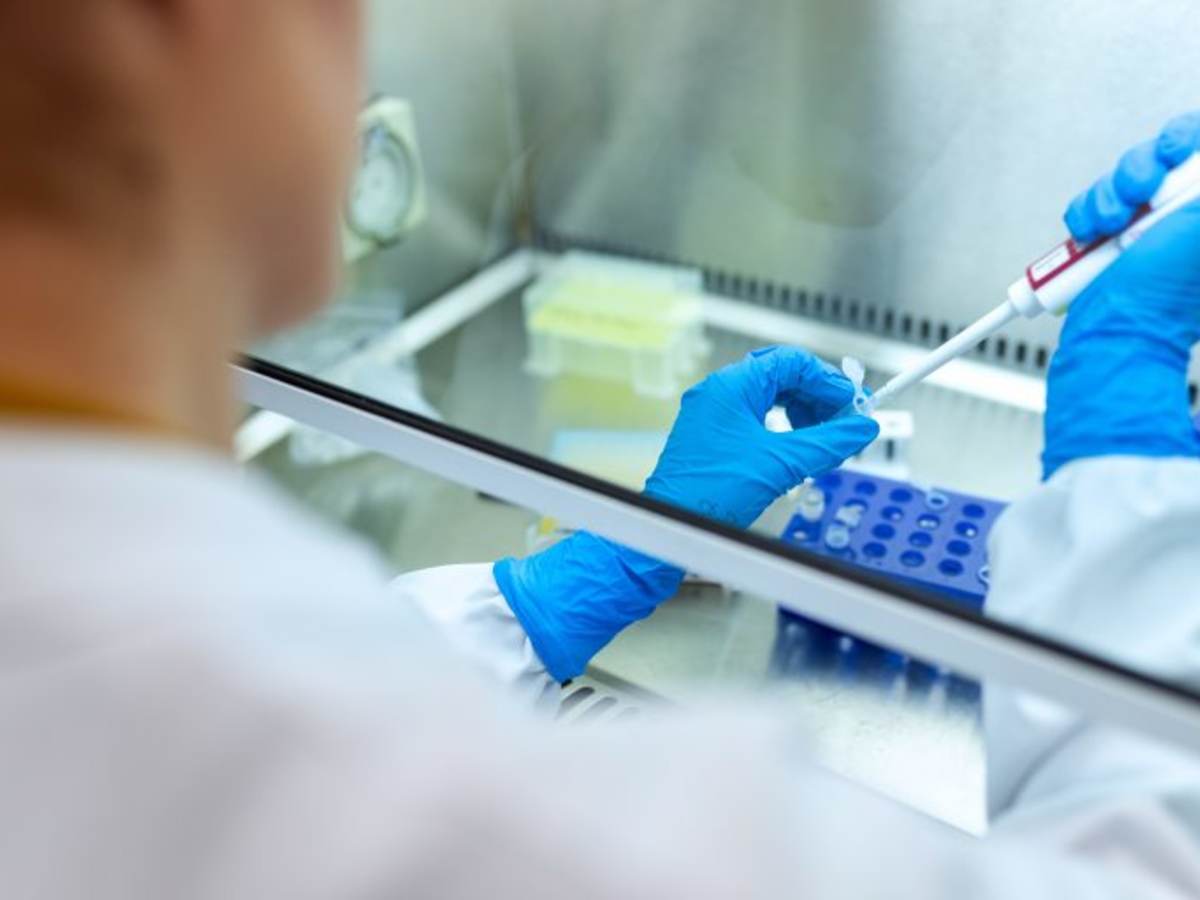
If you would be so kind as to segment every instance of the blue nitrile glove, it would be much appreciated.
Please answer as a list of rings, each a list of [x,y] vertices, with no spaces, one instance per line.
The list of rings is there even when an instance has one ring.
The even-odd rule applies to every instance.
[[[774,348],[753,353],[740,363],[721,370],[685,394],[680,413],[655,472],[647,482],[645,495],[741,527],[749,526],[772,502],[808,477],[829,471],[873,441],[879,432],[876,422],[857,415],[825,422],[853,400],[853,385],[839,372],[800,350]],[[497,584],[553,678],[563,682],[583,672],[589,660],[626,626],[646,617],[677,591],[684,574],[680,569],[583,531],[525,560],[505,559],[493,568]],[[765,415],[775,405],[784,405],[797,432],[772,434],[764,426]]]
[[[856,414],[830,419],[853,402],[854,386],[842,373],[805,351],[775,346],[753,352],[741,362],[718,371],[684,395],[679,416],[657,467],[645,486],[647,495],[741,528],[749,527],[776,499],[808,478],[830,471],[874,441],[880,432],[876,421]],[[772,434],[763,425],[767,412],[774,406],[784,406],[795,431]]]
[[[1072,305],[1049,372],[1043,465],[1046,479],[1073,460],[1102,456],[1200,457],[1200,442],[1189,409],[1187,378],[1191,350],[1200,339],[1200,204],[1192,204],[1154,227],[1089,287]],[[1075,200],[1066,213],[1066,222],[1075,240],[1085,242],[1117,233],[1129,224],[1138,208],[1154,195],[1168,172],[1200,149],[1200,112],[1171,121],[1157,139],[1137,146],[1123,157],[1115,171]]]
[[[555,681],[565,682],[583,673],[589,661],[625,627],[650,615],[655,609],[678,591],[684,571],[587,532],[577,532],[543,551],[521,560],[510,558],[496,562],[493,572],[497,585],[528,636],[539,658]]]

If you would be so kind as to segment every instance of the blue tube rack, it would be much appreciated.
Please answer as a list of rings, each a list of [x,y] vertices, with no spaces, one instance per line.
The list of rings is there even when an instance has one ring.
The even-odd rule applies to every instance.
[[[994,500],[938,489],[926,489],[893,479],[842,469],[819,478],[814,485],[824,493],[824,513],[818,521],[809,521],[797,513],[788,524],[782,537],[786,542],[824,556],[840,560],[905,585],[918,587],[975,611],[983,610],[988,588],[987,539],[994,524],[1007,505]],[[947,677],[970,693],[978,687],[927,664],[840,632],[781,607],[771,670],[784,676],[805,666],[851,670],[863,667],[894,673],[900,670],[917,684]],[[830,546],[825,539],[831,526],[854,521],[847,546]]]
[[[796,514],[789,523],[783,536],[785,541],[824,556],[844,560],[872,572],[943,595],[981,610],[987,591],[987,538],[1005,503],[938,489],[927,491],[907,483],[842,469],[817,480],[815,486],[825,494],[825,513],[819,521],[811,522]],[[843,549],[830,548],[824,539],[830,527],[837,523],[839,513],[846,507],[858,510],[859,524],[850,530],[851,544]]]

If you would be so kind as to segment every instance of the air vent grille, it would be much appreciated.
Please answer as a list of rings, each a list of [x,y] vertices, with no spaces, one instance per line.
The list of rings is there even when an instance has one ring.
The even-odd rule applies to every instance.
[[[644,698],[623,691],[616,687],[601,683],[591,677],[582,677],[563,687],[557,718],[560,722],[576,724],[618,720],[623,721],[635,718],[641,715],[646,702]]]

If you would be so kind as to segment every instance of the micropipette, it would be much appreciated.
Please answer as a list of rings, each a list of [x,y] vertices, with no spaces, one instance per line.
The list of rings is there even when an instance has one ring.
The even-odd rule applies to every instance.
[[[1046,312],[1060,314],[1128,248],[1160,221],[1200,197],[1200,156],[1199,152],[1170,173],[1157,193],[1124,231],[1112,237],[1084,244],[1069,239],[1028,267],[1024,275],[1010,287],[1005,302],[926,356],[914,366],[893,378],[870,398],[870,408],[874,409],[968,351],[1018,317],[1033,319]]]

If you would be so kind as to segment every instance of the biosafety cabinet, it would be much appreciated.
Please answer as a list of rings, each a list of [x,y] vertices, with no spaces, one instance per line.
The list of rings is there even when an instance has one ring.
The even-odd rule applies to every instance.
[[[346,289],[316,321],[250,349],[240,371],[248,409],[237,452],[317,511],[367,536],[399,570],[527,553],[582,526],[684,566],[691,574],[680,596],[599,655],[588,678],[564,688],[564,719],[603,719],[730,689],[775,692],[817,733],[816,750],[828,764],[970,830],[983,828],[980,683],[1001,682],[1200,749],[1200,708],[1185,687],[1123,666],[1118,654],[988,617],[987,533],[1005,506],[1038,484],[1045,369],[1056,345],[1056,320],[1018,323],[907,393],[882,416],[883,439],[837,472],[794,490],[745,533],[639,496],[688,385],[765,344],[801,345],[835,363],[860,359],[873,386],[995,305],[1026,264],[1062,238],[1061,210],[1125,148],[1195,102],[1193,3],[1122,4],[850,0],[453,0],[375,1],[370,22],[371,95],[363,105],[361,168],[345,210]]]

